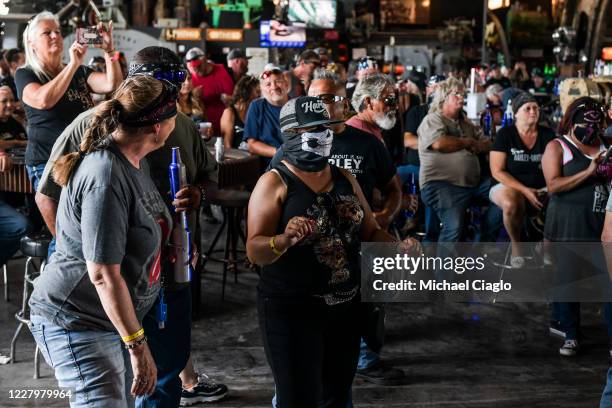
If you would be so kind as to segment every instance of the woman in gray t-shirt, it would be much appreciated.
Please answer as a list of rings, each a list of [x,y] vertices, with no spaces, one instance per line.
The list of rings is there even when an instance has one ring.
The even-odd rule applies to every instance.
[[[172,222],[166,206],[150,178],[144,157],[164,144],[175,125],[177,89],[171,84],[145,76],[137,76],[124,81],[112,99],[99,105],[77,153],[67,154],[56,162],[53,171],[54,179],[63,187],[57,215],[57,248],[41,276],[34,282],[34,290],[30,300],[32,332],[47,362],[53,367],[60,386],[68,388],[76,396],[70,404],[94,403],[98,406],[126,407],[131,395],[149,394],[155,389],[156,367],[148,347],[141,323],[143,317],[154,304],[159,292],[160,263]]]

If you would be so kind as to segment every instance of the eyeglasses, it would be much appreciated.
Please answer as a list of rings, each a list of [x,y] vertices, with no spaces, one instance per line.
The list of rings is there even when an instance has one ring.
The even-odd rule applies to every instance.
[[[541,109],[537,106],[527,106],[523,109],[527,112],[531,112],[532,111],[537,112]]]
[[[390,107],[396,107],[398,103],[397,98],[394,96],[390,96],[392,97],[388,97],[381,99],[385,106]]]
[[[268,78],[273,75],[278,75],[282,74],[282,71],[280,69],[276,69],[275,67],[275,69],[263,71],[260,76],[260,79],[264,80]]]
[[[320,94],[322,95],[318,95],[318,98],[325,104],[329,104],[327,105],[338,103],[343,101],[347,99],[346,98],[342,96],[331,94]]]

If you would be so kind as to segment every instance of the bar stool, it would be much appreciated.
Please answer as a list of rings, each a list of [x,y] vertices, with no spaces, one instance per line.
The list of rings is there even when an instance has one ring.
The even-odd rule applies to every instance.
[[[16,343],[23,327],[30,324],[28,303],[34,280],[38,277],[45,267],[48,248],[51,238],[46,234],[32,234],[21,238],[21,251],[27,258],[25,266],[22,307],[15,315],[18,325],[11,342],[10,351],[10,360],[12,365],[15,361],[15,355]],[[40,353],[38,345],[36,345],[34,360],[34,379],[39,379]],[[36,269],[34,263],[34,258],[40,258],[40,267]]]
[[[222,296],[222,300],[224,300],[225,288],[227,277],[227,271],[230,264],[234,269],[234,280],[237,284],[237,264],[244,260],[238,260],[237,253],[242,251],[237,249],[238,239],[240,238],[246,248],[246,238],[241,226],[241,216],[248,205],[250,196],[250,192],[246,191],[230,189],[217,190],[214,197],[209,200],[211,204],[221,206],[223,213],[223,221],[212,242],[205,254],[203,256],[203,265],[209,260],[223,263]],[[220,251],[215,249],[218,242],[224,230],[226,230],[226,237],[223,258],[216,258],[211,256],[212,253]]]

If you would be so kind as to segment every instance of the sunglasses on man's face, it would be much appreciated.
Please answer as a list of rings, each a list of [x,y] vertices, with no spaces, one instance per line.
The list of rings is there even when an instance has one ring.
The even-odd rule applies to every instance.
[[[346,100],[346,98],[342,96],[331,94],[320,94],[322,95],[318,95],[318,97],[324,104],[328,104],[329,105],[341,102],[345,100]]]
[[[275,69],[271,70],[267,70],[261,73],[260,78],[260,79],[264,80],[272,76],[273,75],[277,75],[282,74],[282,71],[279,69]]]
[[[385,106],[390,107],[396,107],[398,103],[397,98],[394,96],[389,96],[391,97],[382,98],[381,100],[384,104]]]

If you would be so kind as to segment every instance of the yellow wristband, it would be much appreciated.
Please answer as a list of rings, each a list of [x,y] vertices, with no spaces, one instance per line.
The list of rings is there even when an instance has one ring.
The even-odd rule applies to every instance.
[[[122,338],[123,342],[127,342],[126,343],[135,339],[136,339],[141,336],[144,335],[144,328],[141,328],[136,332],[128,336],[123,336]]]
[[[279,256],[283,255],[285,251],[279,251],[275,246],[275,240],[276,236],[272,236],[269,241],[269,245],[275,255]]]

